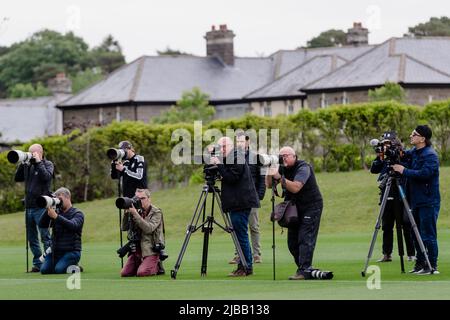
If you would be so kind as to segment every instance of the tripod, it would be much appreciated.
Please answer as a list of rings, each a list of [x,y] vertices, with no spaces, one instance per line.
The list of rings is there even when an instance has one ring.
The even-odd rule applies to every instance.
[[[199,229],[202,228],[202,232],[204,233],[201,272],[201,276],[206,276],[207,270],[207,261],[208,255],[209,237],[213,230],[214,223],[226,232],[230,233],[240,260],[246,271],[248,266],[233,227],[228,213],[224,213],[222,209],[220,197],[220,189],[215,185],[215,181],[214,177],[207,177],[206,182],[202,189],[195,211],[189,224],[186,231],[186,235],[180,252],[173,270],[171,270],[171,278],[175,280],[190,239],[191,235]],[[215,202],[217,202],[220,211],[225,224],[225,226],[223,226],[216,221],[214,217],[214,212]],[[206,216],[206,209],[208,194],[212,193],[210,214]],[[201,216],[203,221],[198,225]]]
[[[380,208],[379,215],[377,219],[374,232],[370,246],[364,269],[361,273],[364,278],[372,255],[378,232],[380,228],[382,219],[385,212],[385,208],[387,203],[390,190],[394,180],[397,187],[404,206],[404,209],[415,235],[421,251],[425,258],[427,265],[431,271],[432,269],[427,253],[419,232],[403,189],[399,181],[400,177],[391,168],[388,173],[388,177]],[[398,241],[400,259],[401,263],[401,270],[403,274],[405,272],[404,267],[403,254],[404,256],[403,241],[400,221],[401,217],[396,216],[397,241]]]
[[[122,225],[122,209],[119,208],[119,225],[120,243],[120,248],[124,247],[123,246],[123,242]],[[121,197],[122,195],[122,177],[119,177],[118,180],[118,197]],[[121,257],[121,266],[123,269],[123,257]]]

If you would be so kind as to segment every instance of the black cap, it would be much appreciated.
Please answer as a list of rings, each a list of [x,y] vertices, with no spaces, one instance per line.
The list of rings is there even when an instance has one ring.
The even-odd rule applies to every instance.
[[[128,141],[121,141],[119,144],[119,148],[124,150],[127,149],[132,149],[132,144]]]
[[[430,128],[426,125],[420,125],[415,128],[415,131],[426,139],[428,140],[431,139],[432,135],[432,132]]]

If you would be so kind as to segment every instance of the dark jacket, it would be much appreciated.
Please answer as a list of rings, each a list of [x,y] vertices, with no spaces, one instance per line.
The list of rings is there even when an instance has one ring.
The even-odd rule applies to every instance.
[[[263,200],[266,190],[265,179],[265,175],[261,175],[261,166],[258,165],[256,160],[257,154],[249,151],[247,151],[246,154],[246,160],[248,164],[251,174],[259,200]]]
[[[15,182],[25,182],[26,186],[25,205],[26,208],[37,208],[36,200],[39,196],[44,195],[50,195],[51,184],[53,176],[54,167],[52,162],[44,159],[42,159],[39,163],[33,164],[20,164],[17,169],[15,175]]]
[[[122,186],[123,196],[127,197],[132,198],[135,194],[136,189],[147,189],[147,164],[143,156],[135,154],[131,159],[128,159],[123,162],[124,170],[120,172],[115,168],[115,164],[114,160],[111,164],[111,179],[119,179],[119,177],[123,177],[122,182]]]
[[[238,151],[233,151],[235,162],[233,163],[217,164],[219,172],[222,177],[221,184],[222,188],[221,193],[222,208],[224,212],[237,211],[260,207],[260,203],[258,197],[251,175],[250,169],[248,165],[245,161],[239,161],[240,158],[246,159],[243,157],[238,155]]]
[[[51,225],[53,230],[52,235],[52,250],[55,254],[73,251],[81,251],[82,248],[81,243],[82,230],[84,222],[84,215],[79,209],[72,207],[64,213],[59,209],[56,210],[58,215],[55,221],[51,219],[46,212],[42,216],[39,223],[39,227],[43,228],[47,228]]]
[[[297,160],[293,167],[280,167],[279,172],[285,176],[285,178],[291,181],[294,181],[295,177],[300,169],[305,166],[309,167],[310,175],[308,179],[304,184],[300,191],[296,193],[292,193],[286,189],[285,196],[285,200],[294,200],[299,211],[299,212],[312,207],[323,207],[323,199],[315,177],[315,175],[312,166],[306,162],[302,160]]]
[[[410,156],[410,160],[403,172],[403,176],[407,177],[407,193],[411,208],[436,205],[440,205],[439,178],[439,161],[438,156],[434,149],[430,145],[420,149],[413,148],[405,152]]]

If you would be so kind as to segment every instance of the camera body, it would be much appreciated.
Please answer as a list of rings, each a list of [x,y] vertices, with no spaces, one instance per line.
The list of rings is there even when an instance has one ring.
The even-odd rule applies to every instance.
[[[396,137],[395,132],[385,132],[382,136],[382,140],[374,139],[371,140],[370,143],[376,153],[380,154],[381,160],[386,161],[389,165],[396,164],[400,163],[400,160],[403,155],[403,148],[400,142]]]
[[[134,198],[122,197],[120,197],[116,199],[115,203],[117,208],[120,209],[128,209],[132,207],[133,206],[138,210],[142,208],[142,203],[140,199],[136,196],[132,197]]]
[[[168,254],[166,253],[164,249],[165,249],[165,245],[162,243],[156,243],[152,248],[153,251],[159,253],[159,257],[162,262],[168,258]]]

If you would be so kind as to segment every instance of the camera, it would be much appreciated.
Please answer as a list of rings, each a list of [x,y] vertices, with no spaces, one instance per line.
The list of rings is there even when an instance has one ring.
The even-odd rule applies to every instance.
[[[266,166],[271,166],[274,164],[284,165],[283,164],[283,160],[282,156],[277,155],[261,154],[257,154],[256,159],[258,167],[259,166],[268,167]]]
[[[403,150],[402,146],[400,142],[396,137],[395,132],[385,132],[382,136],[382,140],[374,139],[370,140],[370,145],[373,147],[375,152],[380,154],[381,160],[386,161],[390,164],[396,164],[400,163],[400,159],[403,155]]]
[[[152,248],[153,251],[159,253],[159,257],[162,262],[168,258],[168,254],[166,253],[164,249],[165,249],[165,245],[161,243],[156,243]]]
[[[35,161],[33,157],[31,152],[25,152],[18,150],[12,150],[8,152],[7,157],[7,158],[9,162],[14,164],[18,162],[24,162],[22,163],[28,162],[32,163]]]
[[[36,199],[36,203],[39,208],[60,208],[62,205],[62,200],[56,197],[46,196],[40,196]]]
[[[126,154],[125,150],[121,149],[111,148],[109,148],[106,154],[109,159],[113,161],[121,161],[126,159]]]
[[[312,280],[316,279],[319,280],[330,280],[334,277],[333,272],[329,271],[322,271],[318,269],[312,269],[310,270],[306,270],[305,273],[305,279]]]
[[[116,251],[120,258],[122,258],[128,254],[129,253],[135,253],[137,248],[137,245],[135,241],[128,241],[124,246],[120,248]]]
[[[136,196],[132,197],[134,198],[122,197],[120,197],[116,199],[115,203],[117,208],[120,209],[128,209],[132,207],[133,206],[138,210],[142,208],[142,204],[140,199]]]

